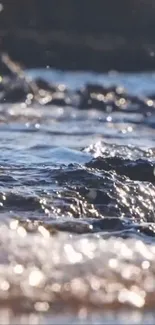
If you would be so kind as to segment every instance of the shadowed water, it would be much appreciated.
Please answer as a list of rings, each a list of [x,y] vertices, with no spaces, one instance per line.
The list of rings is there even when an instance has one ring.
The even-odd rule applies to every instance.
[[[34,78],[41,77],[45,81],[37,79],[38,85],[51,96],[45,105],[32,100],[26,91],[22,92],[17,81],[4,80],[1,84],[0,125],[0,258],[0,301],[3,322],[8,323],[14,322],[45,323],[50,324],[51,320],[59,324],[64,320],[71,323],[113,323],[124,324],[126,309],[130,307],[132,311],[127,323],[153,324],[155,301],[155,218],[154,214],[155,204],[155,131],[154,74],[127,75],[119,74],[100,75],[81,73],[66,73],[42,70],[26,72]]]

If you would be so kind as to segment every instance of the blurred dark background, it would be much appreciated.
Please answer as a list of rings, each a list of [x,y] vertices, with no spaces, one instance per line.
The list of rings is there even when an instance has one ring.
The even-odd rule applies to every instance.
[[[138,71],[151,70],[155,69],[155,0],[50,0],[0,0],[0,41],[1,51],[8,52],[13,59],[20,62],[26,67],[44,67],[48,66],[60,69],[79,69],[101,71],[113,70],[126,71]]]

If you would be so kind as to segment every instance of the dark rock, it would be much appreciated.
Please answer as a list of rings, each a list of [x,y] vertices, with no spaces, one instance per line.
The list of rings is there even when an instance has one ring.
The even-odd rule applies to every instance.
[[[4,90],[1,100],[0,98],[0,102],[10,103],[14,103],[19,102],[26,101],[28,93],[26,89],[25,90],[23,86],[16,86],[14,87],[5,89],[5,92]]]
[[[51,105],[62,106],[62,107],[66,106],[70,106],[72,102],[71,101],[71,100],[67,95],[62,92],[57,92],[53,93],[51,100],[48,103],[47,101],[47,105]]]
[[[57,87],[52,85],[48,82],[45,80],[41,78],[36,78],[35,80],[36,84],[39,88],[44,90],[49,91],[55,92],[57,89]]]
[[[154,183],[155,181],[154,169],[154,165],[150,162],[146,160],[146,161],[142,159],[139,159],[135,161],[131,161],[130,159],[123,159],[116,156],[114,157],[105,158],[99,157],[94,159],[85,165],[88,167],[95,168],[106,171],[115,170],[118,174],[127,176],[128,177],[133,180],[144,181]]]
[[[150,224],[146,225],[142,226],[144,225],[139,225],[135,228],[137,228],[137,232],[147,236],[155,237],[155,228],[154,224],[152,224],[148,225]]]
[[[123,230],[125,229],[124,220],[122,220],[118,218],[106,218],[105,216],[105,218],[93,222],[93,227],[94,231],[98,229],[100,230],[98,231],[114,231]]]

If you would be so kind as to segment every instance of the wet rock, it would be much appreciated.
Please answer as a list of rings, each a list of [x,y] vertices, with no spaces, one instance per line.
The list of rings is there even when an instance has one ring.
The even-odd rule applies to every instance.
[[[26,101],[27,97],[29,93],[21,86],[17,86],[19,87],[13,87],[4,91],[2,97],[0,101],[2,102],[0,103],[11,103],[22,102]]]
[[[52,95],[51,100],[47,102],[47,105],[51,105],[62,106],[62,107],[71,105],[72,103],[70,98],[63,92],[54,92]]]
[[[145,99],[134,96],[129,94],[121,87],[112,86],[106,87],[96,84],[87,84],[84,88],[78,91],[78,94],[80,98],[79,101],[79,108],[82,109],[89,109],[94,108],[102,110],[108,113],[110,113],[113,111],[142,112],[144,112],[152,109],[151,108],[150,106]]]
[[[102,86],[100,85],[91,84],[87,84],[83,89],[79,91],[80,98],[79,107],[81,109],[96,108],[105,111],[108,109],[108,105],[110,106],[112,103],[114,106],[114,101],[112,102],[113,97],[113,93],[110,93],[110,91]],[[106,95],[109,94],[109,98],[106,98]]]
[[[40,90],[41,89],[48,91],[55,92],[57,89],[57,87],[53,85],[52,85],[47,81],[46,80],[39,77],[40,78],[36,78],[35,81],[36,83]]]
[[[139,234],[143,234],[143,235],[151,237],[155,237],[155,225],[153,224],[149,224],[147,225],[139,225],[136,227],[137,231]]]
[[[124,224],[124,220],[118,219],[120,218],[106,218],[106,217],[103,219],[95,221],[91,224],[93,224],[93,230],[96,231],[97,231],[98,228],[98,231],[113,231],[124,230],[126,228]]]
[[[128,177],[133,180],[146,181],[154,183],[155,181],[154,168],[154,164],[148,161],[143,160],[139,159],[135,161],[127,160],[117,157],[113,157],[105,158],[99,157],[86,164],[89,167],[96,168],[100,170],[105,170],[109,171],[111,170],[115,170],[118,174],[127,176]]]
[[[134,96],[126,92],[122,87],[116,86],[112,86],[106,87],[101,84],[87,84],[82,88],[74,91],[69,89],[64,84],[53,84],[41,78],[37,78],[36,80],[29,80],[20,67],[20,74],[16,73],[6,79],[2,77],[2,81],[0,84],[0,103],[8,103],[25,102],[26,105],[31,105],[34,101],[41,105],[51,105],[63,107],[68,106],[72,106],[81,109],[97,109],[107,113],[116,112],[121,112],[121,111],[130,113],[134,112],[141,113],[144,117],[150,116],[155,110],[155,102],[149,98],[141,98],[138,96]],[[11,66],[15,63],[11,61]],[[18,65],[16,65],[16,69],[19,69]],[[23,72],[23,77],[20,76]]]

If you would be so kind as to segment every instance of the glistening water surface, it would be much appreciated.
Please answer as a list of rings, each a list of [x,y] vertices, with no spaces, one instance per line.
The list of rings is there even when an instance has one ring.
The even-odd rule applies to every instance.
[[[155,101],[155,74],[121,74],[113,73],[102,75],[90,73],[71,73],[48,70],[27,71],[27,75],[36,79],[42,99],[41,103],[34,101],[28,89],[24,91],[20,80],[1,78],[0,91],[0,242],[0,293],[1,323],[10,324],[23,323],[36,324],[66,323],[137,324],[154,324],[155,292]]]

